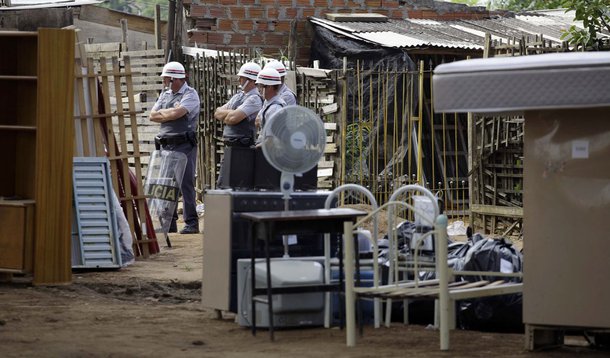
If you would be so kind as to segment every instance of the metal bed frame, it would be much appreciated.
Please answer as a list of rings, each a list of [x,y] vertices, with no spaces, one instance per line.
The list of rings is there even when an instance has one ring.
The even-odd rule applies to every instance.
[[[389,224],[390,250],[390,279],[388,285],[379,285],[377,279],[372,287],[354,287],[353,282],[349,286],[349,280],[345,280],[346,330],[346,338],[347,346],[351,347],[356,345],[355,315],[355,300],[359,297],[365,297],[377,299],[386,299],[389,307],[392,299],[408,299],[413,298],[438,300],[438,309],[435,313],[435,323],[438,327],[440,332],[440,350],[449,350],[449,330],[455,328],[455,301],[474,298],[503,295],[522,292],[523,284],[498,280],[493,282],[485,281],[470,282],[464,281],[454,282],[455,276],[475,276],[522,277],[522,273],[509,273],[478,271],[461,271],[450,268],[447,263],[447,231],[448,217],[439,213],[438,206],[435,206],[435,216],[434,229],[422,235],[416,244],[413,262],[399,262],[397,252],[397,237],[394,225]],[[401,206],[419,214],[423,214],[408,203],[396,200],[400,194],[408,192],[418,192],[433,199],[433,203],[437,203],[434,195],[427,189],[418,185],[407,185],[396,189],[389,202],[376,209],[356,223],[355,228],[365,221],[378,214],[380,210],[389,207],[388,214],[391,218],[387,221],[391,224],[393,217],[393,207]],[[434,235],[436,252],[434,265],[426,265],[418,262],[418,248],[429,235]],[[401,279],[398,272],[411,270],[416,273],[422,269],[432,269],[436,271],[436,279],[428,280],[419,280],[417,273],[412,280]],[[344,240],[345,272],[354,272],[354,255],[353,240]],[[378,259],[376,249],[373,255],[374,263]],[[386,325],[389,325],[390,314],[386,314]],[[413,266],[405,268],[405,264]]]

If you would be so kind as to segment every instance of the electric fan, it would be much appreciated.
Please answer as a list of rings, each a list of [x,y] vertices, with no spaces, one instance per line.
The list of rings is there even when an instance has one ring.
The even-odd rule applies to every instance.
[[[294,175],[300,176],[314,167],[323,155],[326,141],[326,135],[323,123],[319,116],[311,110],[300,106],[287,106],[275,113],[265,124],[262,131],[263,135],[262,148],[264,156],[269,163],[281,173],[280,187],[287,204],[294,187]]]
[[[272,166],[281,172],[280,181],[280,188],[283,194],[284,204],[284,209],[289,211],[289,200],[294,187],[294,175],[300,176],[314,167],[323,155],[326,141],[326,135],[323,123],[317,114],[307,108],[299,106],[287,106],[275,113],[265,124],[262,131],[263,136],[262,147],[263,155]],[[284,257],[288,257],[288,247],[291,236],[283,235]]]

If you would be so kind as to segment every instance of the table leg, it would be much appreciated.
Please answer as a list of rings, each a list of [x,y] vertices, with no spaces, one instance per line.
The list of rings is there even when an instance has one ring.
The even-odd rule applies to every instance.
[[[251,277],[251,296],[250,294],[251,302],[251,317],[248,317],[252,320],[251,323],[251,331],[253,336],[257,335],[256,334],[256,303],[254,297],[254,292],[256,287],[255,268],[255,250],[257,234],[258,233],[253,230],[258,226],[251,223],[249,223],[250,229],[249,231],[251,236],[250,244],[251,242],[251,264],[250,269]]]
[[[270,262],[269,247],[269,242],[273,237],[273,230],[267,227],[267,236],[265,239],[265,248],[266,266],[267,296],[267,300],[269,323],[269,329],[270,337],[271,341],[274,341],[274,320],[272,302],[272,287]]]
[[[438,274],[440,290],[439,294],[440,316],[440,348],[443,352],[449,349],[449,327],[450,329],[449,315],[450,311],[449,304],[455,302],[449,298],[449,291],[448,286],[450,273],[447,263],[447,228],[448,220],[445,215],[439,215],[436,220],[435,224],[436,248],[436,269]]]
[[[324,235],[324,265],[325,283],[330,285],[331,281],[331,277],[330,256],[331,247],[330,242],[330,234],[326,233]],[[331,292],[325,292],[324,328],[330,328],[331,308]]]
[[[339,326],[342,331],[345,327],[345,313],[346,309],[345,304],[345,288],[344,283],[345,279],[344,264],[345,259],[344,254],[345,249],[343,244],[342,237],[339,237],[338,249],[339,249],[338,255],[339,259],[339,286],[343,289],[340,293],[339,297],[343,297],[343,301],[339,300]]]
[[[356,283],[356,287],[361,287],[361,271],[359,253],[359,248],[358,244],[359,244],[357,235],[354,235],[353,238],[354,246],[354,250]],[[355,298],[356,304],[356,309],[358,322],[359,334],[361,337],[363,334],[363,318],[361,300]]]
[[[353,231],[353,222],[348,220],[344,222],[344,231],[343,238],[344,248],[345,286],[345,296],[346,318],[346,343],[349,348],[355,346],[356,337],[355,322],[354,275],[354,254]]]

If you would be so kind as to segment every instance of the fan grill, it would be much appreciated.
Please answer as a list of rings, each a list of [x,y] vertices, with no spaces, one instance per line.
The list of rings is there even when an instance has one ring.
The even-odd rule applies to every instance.
[[[324,153],[326,135],[322,121],[314,112],[304,107],[296,106],[289,106],[283,108],[270,118],[263,129],[264,139],[262,146],[264,155],[271,165],[281,172],[299,174],[306,172],[314,167]]]

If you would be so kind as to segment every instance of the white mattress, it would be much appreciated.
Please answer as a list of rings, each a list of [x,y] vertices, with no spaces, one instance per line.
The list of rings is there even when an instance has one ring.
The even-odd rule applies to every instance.
[[[518,112],[534,109],[569,108],[597,107],[610,106],[610,52],[579,52],[577,53],[562,53],[524,56],[466,60],[440,65],[434,70],[433,83],[434,108],[436,112]]]

